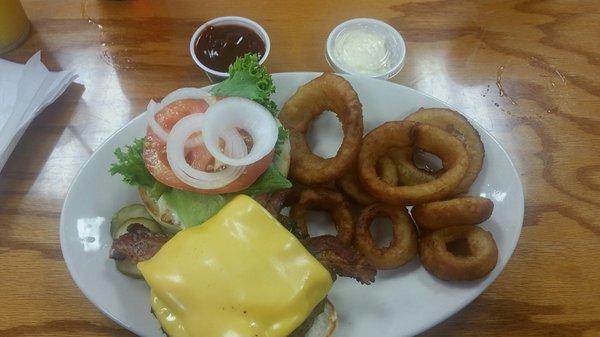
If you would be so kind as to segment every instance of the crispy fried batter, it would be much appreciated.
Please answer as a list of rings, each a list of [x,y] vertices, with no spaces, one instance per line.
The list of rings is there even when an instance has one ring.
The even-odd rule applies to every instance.
[[[360,213],[357,223],[355,238],[355,244],[357,248],[366,258],[371,264],[379,269],[393,269],[401,266],[407,263],[415,257],[417,253],[417,233],[413,222],[405,207],[401,206],[393,206],[382,204],[373,204],[363,208]],[[377,247],[370,232],[370,228],[374,219],[381,216],[389,218],[392,223],[393,237],[389,246],[383,248]]]
[[[352,170],[353,171],[348,172],[337,181],[337,186],[347,195],[352,199],[357,202],[361,204],[366,205],[371,204],[377,202],[377,200],[367,193],[362,186],[358,178],[356,171]]]
[[[440,201],[424,204],[414,206],[410,212],[414,220],[421,229],[434,230],[450,226],[467,225],[476,225],[486,220],[491,216],[494,205],[490,199],[482,197],[463,197]]]
[[[467,170],[465,175],[460,183],[450,195],[455,195],[463,192],[467,192],[477,177],[482,167],[485,151],[479,133],[463,115],[450,109],[436,108],[425,109],[421,108],[407,117],[406,120],[424,123],[438,127],[451,134],[464,143],[469,161]]]
[[[348,81],[337,75],[326,73],[302,86],[284,105],[279,118],[286,129],[290,131],[291,155],[290,176],[299,182],[310,185],[325,183],[340,178],[356,161],[363,133],[363,124],[362,107],[357,94]],[[342,143],[335,157],[326,159],[313,154],[305,138],[312,120],[327,110],[333,111],[341,122],[344,136]]]
[[[364,138],[362,147],[359,154],[358,169],[359,177],[364,187],[376,198],[383,202],[391,204],[412,205],[439,200],[444,198],[454,191],[466,173],[468,162],[468,158],[464,145],[457,139],[443,130],[429,125],[407,121],[387,122],[373,130]],[[441,158],[444,166],[444,172],[434,180],[427,183],[411,186],[391,186],[381,180],[378,176],[375,167],[378,159],[392,147],[404,147],[406,146],[414,146],[436,155]]]
[[[398,186],[398,173],[396,169],[395,165],[392,159],[389,156],[385,155],[380,157],[377,163],[376,171],[377,171],[382,181],[386,183],[391,186]]]
[[[359,179],[355,168],[346,173],[346,174],[336,181],[336,186],[345,194],[358,203],[364,205],[370,205],[378,201],[366,191],[362,185]],[[397,186],[399,181],[398,172],[396,168],[396,165],[390,156],[385,155],[378,159],[376,171],[381,180],[392,186]]]
[[[396,166],[398,177],[398,184],[404,186],[411,186],[426,183],[435,180],[436,177],[434,173],[420,168],[415,165],[413,161],[413,155],[414,149],[411,147],[405,147],[401,148],[391,148],[388,154]]]
[[[306,217],[309,210],[324,210],[328,211],[337,231],[337,237],[346,244],[351,244],[354,235],[355,225],[350,206],[341,193],[335,191],[323,188],[313,188],[309,189],[304,189],[300,194],[299,202],[293,206],[290,212],[290,216],[296,223],[298,227],[304,234],[309,235],[308,228],[306,221]]]
[[[419,254],[422,264],[430,273],[443,280],[458,281],[474,280],[488,275],[496,266],[498,258],[498,251],[496,243],[491,233],[476,226],[465,225],[467,226],[455,226],[443,228],[425,236],[419,240]]]

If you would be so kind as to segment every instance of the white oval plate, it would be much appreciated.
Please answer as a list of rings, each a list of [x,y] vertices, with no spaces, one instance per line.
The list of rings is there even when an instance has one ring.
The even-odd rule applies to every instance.
[[[335,335],[347,337],[361,337],[368,336],[391,337],[414,335],[436,325],[464,307],[484,291],[498,276],[511,256],[519,237],[523,219],[524,201],[522,187],[514,166],[505,151],[491,135],[472,121],[482,137],[486,152],[483,169],[470,191],[470,195],[480,195],[492,199],[495,205],[493,216],[482,226],[492,232],[499,249],[499,261],[492,273],[480,281],[452,283],[438,280],[425,271],[417,259],[400,269],[387,272],[379,272],[375,284],[363,286],[350,279],[338,278],[330,294],[338,312],[339,325]],[[74,180],[66,197],[61,215],[60,234],[62,253],[72,277],[81,290],[101,311],[126,328],[141,336],[154,337],[164,336],[149,309],[149,289],[143,281],[125,277],[116,270],[114,262],[108,258],[111,241],[109,223],[113,213],[126,204],[139,202],[136,189],[123,183],[119,176],[109,176],[108,167],[115,160],[113,152],[116,148],[131,143],[134,138],[144,136],[146,122],[140,115],[110,137],[90,158]],[[358,93],[363,106],[365,131],[369,131],[383,122],[400,119],[421,107],[448,107],[445,103],[409,88],[392,83],[368,78],[346,76]],[[320,74],[314,73],[282,73],[273,75],[277,90],[274,100],[281,106],[301,85]],[[330,155],[336,151],[336,126],[331,124],[335,119],[323,118],[314,125],[318,141],[313,138],[310,142],[316,144],[315,152],[322,155]]]

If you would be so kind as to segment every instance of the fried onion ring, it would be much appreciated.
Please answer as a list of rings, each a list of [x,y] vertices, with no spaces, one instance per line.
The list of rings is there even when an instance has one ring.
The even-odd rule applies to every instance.
[[[390,149],[388,155],[392,160],[396,166],[398,179],[398,185],[405,186],[411,186],[426,183],[435,180],[436,177],[434,173],[417,167],[413,161],[413,157],[414,149],[411,147],[404,147],[402,148],[396,148]]]
[[[411,260],[417,253],[417,236],[414,224],[405,207],[399,206],[393,206],[382,204],[375,204],[364,207],[361,211],[357,221],[355,237],[355,244],[358,249],[372,265],[379,269],[393,269],[402,266]],[[393,237],[389,246],[384,248],[378,248],[371,234],[370,228],[374,219],[379,216],[388,217],[392,222]]]
[[[361,144],[360,144],[363,134],[363,124],[362,107],[357,94],[348,81],[339,76],[326,73],[302,86],[284,105],[279,118],[283,125],[290,132],[291,154],[290,176],[299,182],[309,185],[319,184],[340,178],[356,161]],[[323,112],[328,110],[333,111],[341,122],[344,136],[342,143],[335,157],[326,159],[312,153],[305,137],[312,121]]]
[[[465,175],[468,164],[468,158],[464,145],[457,139],[439,128],[424,124],[407,121],[386,122],[373,130],[364,138],[362,147],[359,154],[358,169],[359,177],[366,190],[378,200],[391,204],[412,205],[439,200],[444,198],[454,191]],[[393,147],[405,147],[414,146],[436,155],[441,158],[444,168],[443,172],[434,180],[427,183],[411,186],[391,186],[382,181],[377,175],[376,168],[377,159]]]
[[[482,197],[461,197],[453,199],[417,205],[411,209],[411,214],[414,220],[420,228],[428,230],[435,230],[451,226],[468,225],[475,225],[481,223],[486,220],[491,216],[494,205],[490,199]]]
[[[337,185],[345,194],[358,203],[365,205],[371,204],[378,201],[367,193],[362,186],[358,178],[355,169],[343,175],[337,182]],[[382,156],[379,160],[377,166],[378,175],[380,176],[383,181],[390,185],[395,186],[398,184],[398,174],[394,163],[389,156]]]
[[[398,175],[395,164],[389,156],[382,156],[378,161],[377,166],[377,170],[381,180],[392,186],[398,186]]]
[[[421,108],[407,117],[406,120],[424,123],[438,127],[453,135],[464,143],[467,153],[469,161],[467,171],[461,182],[450,195],[455,195],[460,193],[467,192],[477,177],[482,168],[485,151],[484,147],[478,132],[463,115],[455,111],[449,109],[437,108],[425,109]]]
[[[479,279],[489,274],[497,264],[498,256],[498,249],[495,241],[490,233],[476,226],[465,225],[449,227],[438,230],[424,237],[419,240],[419,256],[424,267],[432,274],[441,279],[451,281],[463,281]]]
[[[352,199],[357,202],[363,205],[368,205],[377,202],[377,200],[367,193],[362,186],[355,171],[352,171],[347,173],[343,176],[337,181],[337,186],[347,195]]]
[[[337,231],[337,236],[344,244],[351,244],[354,234],[354,220],[349,206],[342,194],[325,188],[304,189],[300,194],[298,203],[293,206],[290,211],[290,217],[295,221],[298,228],[305,235],[309,235],[308,228],[305,218],[309,210],[324,210],[329,211]]]

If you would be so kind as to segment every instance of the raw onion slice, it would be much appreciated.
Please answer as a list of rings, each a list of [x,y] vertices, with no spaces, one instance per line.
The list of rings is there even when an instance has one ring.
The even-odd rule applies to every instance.
[[[217,172],[207,172],[196,169],[187,163],[185,156],[186,153],[185,144],[189,136],[199,131],[204,123],[205,119],[205,114],[193,114],[183,118],[175,124],[168,136],[167,141],[167,158],[172,169],[176,176],[185,183],[193,187],[200,189],[215,189],[223,187],[231,183],[244,173],[245,166],[229,166]],[[235,130],[234,129],[222,133],[222,138],[225,142],[224,151],[227,155],[235,157],[243,157],[247,155],[247,148],[242,136]]]
[[[186,140],[185,145],[187,148],[191,148],[199,146],[203,144],[204,142],[202,135],[198,135],[200,136],[191,137]]]
[[[278,127],[276,121],[269,111],[259,104],[246,98],[234,97],[230,97],[219,100],[208,108],[205,113],[205,119],[202,128],[202,133],[205,145],[214,158],[226,164],[236,166],[249,165],[258,161],[271,152],[273,149],[277,140],[278,132]],[[224,138],[224,134],[237,129],[241,129],[247,132],[252,138],[253,145],[249,153],[244,156],[232,156],[221,151],[219,147],[219,139]]]
[[[161,106],[152,100],[148,104],[146,113],[148,121],[148,124],[153,132],[163,141],[166,142],[168,134],[167,131],[162,128],[156,121],[155,116],[156,112],[162,109],[158,107]]]
[[[217,101],[216,97],[207,92],[206,89],[194,88],[180,88],[170,93],[164,97],[160,104],[163,106],[165,106],[175,101],[185,99],[203,99],[207,102],[209,106],[213,104]]]
[[[148,118],[148,124],[153,132],[158,136],[160,140],[166,143],[167,142],[168,132],[163,128],[159,125],[155,118],[156,112],[160,110],[158,107],[159,105],[152,100],[148,104],[147,112]],[[202,145],[204,143],[203,139],[201,135],[199,135],[188,139],[185,144],[186,147],[190,148]]]
[[[216,97],[207,92],[203,89],[193,88],[180,88],[166,95],[161,102],[157,103],[152,99],[148,104],[146,113],[148,120],[148,124],[152,130],[163,142],[167,142],[168,132],[159,125],[155,118],[156,113],[168,105],[176,101],[186,99],[201,99],[207,102],[209,106],[213,104],[217,101]],[[188,147],[193,147],[201,145],[203,142],[202,137],[195,137],[190,139],[186,145]]]

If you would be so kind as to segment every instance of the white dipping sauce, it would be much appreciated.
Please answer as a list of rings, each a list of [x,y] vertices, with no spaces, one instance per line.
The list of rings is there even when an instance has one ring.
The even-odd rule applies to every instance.
[[[389,71],[393,65],[391,61],[391,54],[386,36],[368,26],[356,25],[358,26],[349,27],[340,32],[336,37],[334,41],[333,48],[335,56],[341,66],[350,72],[371,76],[375,76],[383,74]]]

